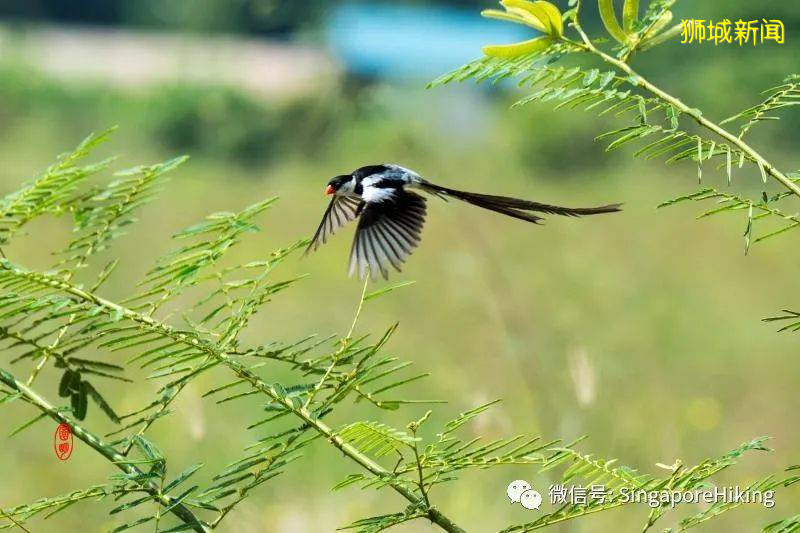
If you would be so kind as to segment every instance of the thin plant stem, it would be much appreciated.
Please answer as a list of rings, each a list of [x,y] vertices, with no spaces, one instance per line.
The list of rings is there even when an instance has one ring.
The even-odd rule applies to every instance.
[[[316,395],[325,384],[337,365],[341,355],[347,348],[350,342],[362,310],[369,278],[365,277],[358,305],[354,317],[347,335],[341,340],[340,347],[337,352],[332,355],[332,359],[330,364],[321,378],[315,385],[315,387],[309,393],[303,407],[307,409],[312,403]]]
[[[417,442],[415,440],[413,447],[414,455],[417,468],[418,478],[418,485],[425,501],[427,507],[430,508],[430,501],[427,492],[425,488],[423,467],[420,458],[418,446]]]
[[[15,526],[24,531],[27,533],[31,533],[30,530],[29,530],[16,520],[10,515],[5,514],[1,509],[0,511],[0,518],[5,518],[11,521]]]

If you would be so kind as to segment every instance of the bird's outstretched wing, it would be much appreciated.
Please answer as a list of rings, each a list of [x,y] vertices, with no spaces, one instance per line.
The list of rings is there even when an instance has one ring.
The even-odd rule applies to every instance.
[[[426,206],[424,197],[398,188],[392,198],[379,202],[367,203],[360,217],[351,251],[349,275],[353,274],[358,267],[359,277],[363,279],[368,266],[372,278],[376,279],[378,271],[387,279],[390,265],[400,272],[402,263],[409,256],[420,241],[420,234],[426,217]]]
[[[322,244],[326,243],[329,236],[347,223],[355,219],[358,215],[360,206],[363,202],[356,198],[334,195],[330,203],[323,216],[322,220],[313,237],[306,249],[305,254],[315,250]]]

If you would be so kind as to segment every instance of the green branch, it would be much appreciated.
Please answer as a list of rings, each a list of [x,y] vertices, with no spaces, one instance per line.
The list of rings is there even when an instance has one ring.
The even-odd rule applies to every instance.
[[[582,43],[566,40],[571,44],[578,46],[584,50],[597,56],[605,62],[628,75],[630,83],[647,91],[669,104],[679,111],[691,117],[697,124],[724,139],[741,150],[746,156],[757,164],[761,170],[779,182],[787,189],[800,198],[800,186],[778,169],[739,136],[727,130],[718,124],[706,118],[699,109],[690,107],[678,98],[668,93],[652,83],[635,71],[629,64],[602,51],[595,46],[583,31],[578,22],[574,19],[573,24],[582,37]]]
[[[11,374],[4,370],[0,369],[0,382],[17,392],[29,403],[33,405],[56,422],[68,424],[76,437],[107,459],[125,473],[135,478],[140,479],[146,474],[128,461],[111,446],[105,443],[98,437],[84,428],[75,421],[62,414],[59,410],[26,385],[18,380]],[[209,531],[189,508],[166,494],[162,493],[158,486],[151,482],[139,482],[145,491],[153,497],[153,499],[168,509],[185,524],[195,531],[201,533]]]
[[[330,427],[305,406],[298,406],[242,364],[232,359],[230,353],[221,350],[215,345],[192,333],[178,331],[148,315],[142,314],[82,289],[62,279],[46,274],[28,271],[20,268],[5,259],[0,259],[0,268],[8,273],[66,293],[83,302],[91,303],[110,315],[131,320],[146,329],[206,353],[217,362],[229,368],[241,380],[248,383],[252,388],[267,396],[312,428],[346,456],[375,476],[386,480],[387,484],[414,506],[425,510],[425,515],[433,522],[446,531],[455,533],[464,531],[436,508],[428,506],[423,498],[392,478],[392,473],[346,442]]]

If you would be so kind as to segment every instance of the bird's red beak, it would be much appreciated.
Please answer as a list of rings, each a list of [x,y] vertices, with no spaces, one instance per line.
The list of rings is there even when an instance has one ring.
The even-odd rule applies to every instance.
[[[326,195],[330,195],[334,194],[335,190],[332,185],[327,185],[325,192]]]

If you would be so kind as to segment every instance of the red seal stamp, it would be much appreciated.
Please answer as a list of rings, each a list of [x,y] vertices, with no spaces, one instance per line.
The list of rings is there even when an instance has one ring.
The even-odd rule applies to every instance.
[[[63,461],[68,460],[72,453],[74,441],[71,427],[66,423],[61,423],[56,429],[54,436],[54,447],[55,453],[58,459]]]

